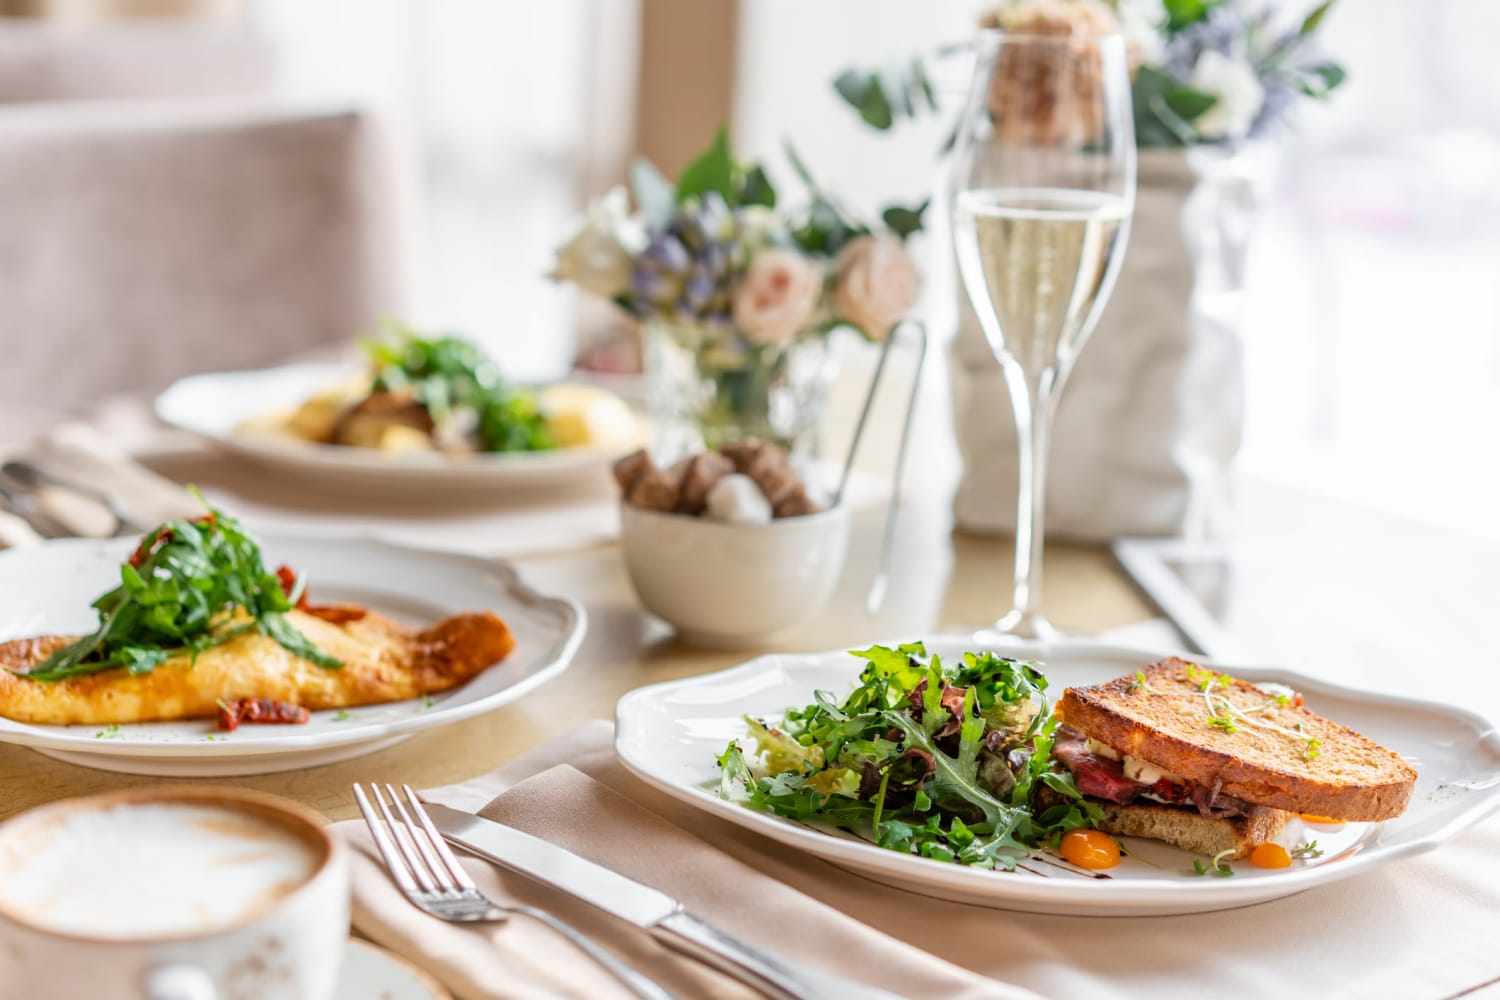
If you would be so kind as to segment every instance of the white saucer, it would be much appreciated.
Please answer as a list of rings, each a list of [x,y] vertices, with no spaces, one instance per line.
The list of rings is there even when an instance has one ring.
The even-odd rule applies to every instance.
[[[452,1000],[451,995],[429,975],[393,953],[360,939],[349,939],[334,1000]]]

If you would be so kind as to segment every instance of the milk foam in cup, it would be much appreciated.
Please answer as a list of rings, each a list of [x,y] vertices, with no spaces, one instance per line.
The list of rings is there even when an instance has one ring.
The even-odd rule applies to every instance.
[[[348,851],[315,814],[282,799],[236,789],[186,786],[136,789],[44,805],[0,824],[0,1000],[233,1000],[330,1000],[335,992],[349,925]]]
[[[0,841],[0,908],[37,927],[63,933],[114,939],[139,939],[211,933],[255,920],[310,879],[320,860],[319,852],[295,832],[262,816],[211,804],[156,802],[67,811]]]

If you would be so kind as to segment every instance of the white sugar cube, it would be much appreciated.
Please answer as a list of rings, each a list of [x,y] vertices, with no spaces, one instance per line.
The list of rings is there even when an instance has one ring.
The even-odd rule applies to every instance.
[[[743,474],[731,474],[723,477],[710,489],[706,497],[706,516],[712,519],[732,524],[764,524],[772,521],[772,506],[753,479]]]

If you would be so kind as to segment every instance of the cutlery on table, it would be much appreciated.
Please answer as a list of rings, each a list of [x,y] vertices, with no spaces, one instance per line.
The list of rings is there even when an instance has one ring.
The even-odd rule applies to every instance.
[[[687,912],[679,901],[666,894],[524,832],[478,816],[429,802],[426,808],[434,826],[448,842],[499,865],[567,893],[649,932],[659,942],[716,968],[757,989],[784,1000],[901,1000],[894,994],[767,954]]]
[[[69,537],[77,534],[66,525],[43,509],[34,495],[22,489],[17,489],[13,482],[0,475],[0,508],[18,517],[44,539],[51,539]]]
[[[0,474],[34,494],[43,488],[50,487],[68,491],[92,501],[105,509],[116,521],[114,536],[143,534],[151,528],[135,518],[118,498],[106,492],[52,474],[38,466],[24,460],[12,459],[0,464]]]
[[[390,784],[384,785],[392,803],[389,807],[378,785],[372,782],[369,787],[379,808],[378,816],[358,782],[353,787],[355,798],[379,850],[397,886],[412,903],[430,915],[454,923],[505,921],[509,915],[523,915],[544,923],[568,939],[606,969],[641,1000],[676,1000],[671,994],[600,947],[570,925],[547,912],[530,907],[496,903],[483,895],[464,871],[412,790],[404,784],[405,804]]]

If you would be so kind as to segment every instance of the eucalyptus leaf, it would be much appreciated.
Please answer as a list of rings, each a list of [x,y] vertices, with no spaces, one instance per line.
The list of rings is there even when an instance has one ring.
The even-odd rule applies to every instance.
[[[1162,96],[1167,106],[1178,118],[1191,123],[1219,102],[1215,95],[1183,85],[1179,85],[1168,89]]]
[[[847,69],[834,80],[834,89],[847,103],[857,111],[864,122],[874,128],[884,130],[891,128],[895,120],[892,104],[885,91],[880,76],[876,73],[858,69]]]
[[[903,239],[923,229],[924,225],[923,217],[930,204],[930,198],[914,208],[899,206],[889,206],[882,213],[882,219],[887,227]]]
[[[727,126],[721,125],[708,149],[686,165],[678,179],[676,187],[676,202],[680,204],[710,192],[718,192],[730,206],[735,203],[734,162],[730,150]]]
[[[671,219],[675,204],[675,194],[672,184],[645,158],[635,158],[630,165],[629,172],[632,192],[638,206],[649,225],[659,228],[665,226]]]
[[[1138,69],[1132,90],[1133,113],[1135,121],[1136,139],[1139,146],[1148,148],[1177,147],[1195,143],[1198,137],[1191,122],[1172,110],[1168,95],[1187,89],[1165,73],[1152,67],[1143,66]]]
[[[1347,74],[1339,65],[1329,62],[1325,62],[1304,69],[1301,74],[1300,89],[1305,95],[1318,99],[1324,99],[1345,81]]]
[[[1325,0],[1307,14],[1300,25],[1298,34],[1305,37],[1317,31],[1337,0]]]
[[[743,206],[762,206],[773,209],[777,202],[777,194],[763,167],[757,164],[744,172],[743,177],[739,180],[737,202]]]
[[[1203,19],[1211,9],[1221,4],[1224,0],[1164,0],[1163,6],[1167,13],[1167,31],[1176,32],[1187,26]]]

